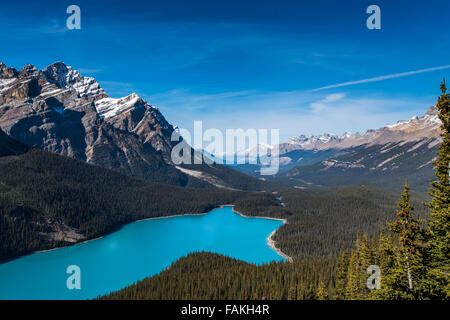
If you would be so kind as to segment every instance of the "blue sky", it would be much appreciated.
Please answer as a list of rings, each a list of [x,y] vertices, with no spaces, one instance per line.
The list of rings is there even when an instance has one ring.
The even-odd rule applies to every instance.
[[[95,77],[111,97],[119,97],[136,92],[153,104],[158,106],[169,121],[178,126],[191,129],[195,120],[203,120],[205,128],[279,128],[282,140],[297,134],[330,132],[340,134],[346,131],[361,131],[424,113],[439,95],[439,83],[444,76],[450,79],[450,68],[433,69],[426,72],[411,72],[450,65],[450,35],[448,24],[450,1],[425,1],[409,0],[381,1],[377,0],[315,1],[210,0],[158,1],[8,1],[0,5],[0,40],[2,44],[0,61],[19,69],[28,62],[41,69],[56,61],[63,61],[89,76]],[[72,3],[81,7],[81,30],[66,30],[66,9]],[[366,9],[371,3],[381,7],[381,30],[367,30],[366,25]],[[358,81],[374,78],[374,81]],[[344,86],[333,86],[350,82]]]

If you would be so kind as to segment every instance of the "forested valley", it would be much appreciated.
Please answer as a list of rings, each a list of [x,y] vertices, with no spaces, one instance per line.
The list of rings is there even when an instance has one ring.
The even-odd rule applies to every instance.
[[[397,204],[397,213],[393,205],[392,196],[368,187],[352,188],[343,188],[326,193],[306,196],[302,193],[287,192],[282,199],[287,205],[280,210],[269,198],[264,204],[251,197],[236,203],[236,209],[248,214],[268,215],[286,218],[288,222],[276,234],[277,243],[282,250],[296,258],[292,263],[282,262],[259,266],[208,253],[197,253],[181,259],[159,274],[104,297],[102,299],[287,299],[406,300],[450,299],[450,182],[449,178],[450,152],[450,95],[443,81],[441,85],[442,94],[438,100],[439,117],[442,122],[442,142],[439,146],[435,169],[435,178],[431,183],[429,194],[431,198],[424,204],[419,197],[412,204],[409,186],[406,177],[403,192]],[[340,256],[336,255],[337,245],[342,245]]]
[[[203,213],[224,204],[234,204],[237,211],[249,216],[253,215],[286,218],[288,223],[280,228],[275,235],[276,245],[293,258],[336,255],[344,241],[350,246],[357,231],[376,229],[387,220],[392,209],[390,196],[380,189],[364,186],[323,191],[304,191],[284,187],[276,194],[265,192],[249,192],[206,189],[184,188],[137,180],[116,172],[76,160],[32,148],[24,154],[0,158],[0,262],[31,252],[75,243],[53,235],[69,230],[80,235],[78,241],[92,239],[114,231],[123,225],[140,219],[190,213]],[[281,194],[285,207],[277,199]]]
[[[206,189],[183,188],[136,180],[116,172],[87,164],[77,160],[34,149],[24,153],[0,158],[0,262],[35,251],[74,243],[50,236],[61,230],[54,230],[54,225],[65,227],[82,236],[77,241],[90,239],[112,232],[123,225],[140,219],[190,213],[203,213],[223,204],[235,204],[235,210],[245,215],[283,218],[288,221],[274,235],[277,247],[294,259],[294,263],[280,262],[258,266],[211,253],[196,253],[181,259],[159,274],[110,295],[114,299],[380,299],[450,299],[449,275],[450,269],[450,192],[449,177],[450,149],[450,95],[443,84],[438,106],[442,123],[442,139],[435,164],[435,178],[432,182],[429,196],[417,193],[411,194],[407,180],[399,203],[400,196],[366,185],[315,190],[303,190],[285,187],[273,192],[252,192]],[[379,290],[367,289],[367,268],[372,265],[379,266],[381,277],[375,283]]]

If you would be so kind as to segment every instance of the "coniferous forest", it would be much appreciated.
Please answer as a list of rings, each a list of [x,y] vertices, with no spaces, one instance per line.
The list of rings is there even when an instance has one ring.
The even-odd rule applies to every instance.
[[[358,190],[368,197],[367,202],[355,201],[355,190],[349,194],[349,189],[334,191],[341,195],[333,201],[329,194],[326,202],[317,198],[311,207],[302,202],[303,213],[295,214],[295,210],[289,209],[295,202],[295,196],[286,196],[287,210],[275,213],[274,205],[270,203],[260,204],[254,199],[249,199],[245,202],[237,202],[237,208],[245,213],[253,207],[292,221],[280,229],[276,239],[282,249],[298,258],[293,263],[283,262],[257,266],[221,256],[205,253],[198,253],[179,260],[166,270],[157,275],[102,298],[107,299],[296,299],[405,300],[450,299],[450,182],[449,178],[450,152],[450,96],[444,81],[441,85],[442,94],[438,100],[439,117],[442,123],[442,140],[435,163],[435,179],[431,183],[430,193],[431,201],[426,202],[427,214],[417,214],[411,200],[410,187],[405,177],[404,190],[398,202],[396,211],[381,198],[363,188]],[[320,220],[324,226],[312,229],[311,233],[305,232],[306,221],[314,221],[313,215],[319,216],[327,207],[337,203],[346,204],[345,196],[350,197],[350,221],[349,228],[365,225],[364,233],[357,232],[355,240],[347,248],[345,236],[325,236],[326,242],[319,241],[334,225],[340,232],[339,225],[330,214]],[[307,246],[307,250],[300,249],[294,243],[314,241],[314,233],[319,233],[318,244]],[[332,240],[343,243],[339,256],[329,246]],[[376,224],[384,219],[392,220],[380,227]],[[391,217],[385,216],[382,212],[391,212]],[[310,256],[329,256],[315,259]],[[327,218],[331,220],[328,228],[326,222]],[[357,208],[374,208],[365,211]],[[371,228],[379,231],[366,231]],[[373,212],[378,212],[376,219]]]
[[[275,300],[286,299],[295,300],[310,299],[330,299],[335,297],[334,288],[334,271],[336,264],[336,258],[313,258],[291,263],[277,262],[258,266],[217,254],[203,252],[191,254],[180,259],[169,268],[154,277],[148,278],[124,289],[100,298],[104,299],[201,299],[240,299],[245,300],[250,299],[254,300],[263,299]]]

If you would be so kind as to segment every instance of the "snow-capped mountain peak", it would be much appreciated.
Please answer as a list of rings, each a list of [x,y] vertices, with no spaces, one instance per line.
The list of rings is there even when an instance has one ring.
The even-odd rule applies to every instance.
[[[406,120],[401,120],[396,123],[392,125],[387,125],[384,127],[393,130],[401,130],[414,131],[431,128],[436,128],[440,126],[441,122],[439,118],[438,119],[437,108],[433,105],[424,115],[420,117],[416,116]]]
[[[63,62],[56,62],[43,70],[43,74],[47,81],[56,85],[62,89],[72,88],[76,90],[81,97],[94,96],[106,96],[106,94],[95,79],[90,77],[83,77],[79,72],[75,70],[70,66],[65,65]]]
[[[303,134],[299,136],[290,138],[286,143],[289,144],[301,147],[310,148],[318,148],[320,145],[325,144],[342,139],[343,138],[331,133],[323,133],[325,134],[318,135],[314,135],[310,134],[306,135]]]

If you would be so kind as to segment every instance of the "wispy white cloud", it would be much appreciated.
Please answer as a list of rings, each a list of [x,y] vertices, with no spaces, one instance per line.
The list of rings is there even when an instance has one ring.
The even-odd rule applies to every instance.
[[[340,100],[344,98],[346,94],[342,93],[335,93],[337,94],[332,94],[328,95],[323,99],[319,101],[311,103],[310,105],[311,109],[312,112],[316,113],[324,110],[327,106],[327,104],[335,102]]]
[[[347,82],[322,87],[314,89],[313,91],[317,91],[334,88],[347,86],[366,83],[380,81],[413,75],[441,70],[450,68],[450,65],[441,66],[430,68],[417,70],[400,73],[393,74],[381,76],[365,79]]]
[[[300,134],[319,134],[325,132],[340,134],[348,131],[359,132],[380,127],[404,119],[423,114],[434,101],[433,97],[412,98],[404,97],[399,98],[379,95],[361,96],[351,95],[347,93],[338,93],[326,95],[319,92],[292,91],[286,92],[265,92],[249,91],[227,92],[212,94],[196,94],[183,89],[151,96],[149,102],[160,107],[162,112],[171,123],[180,127],[192,130],[194,120],[203,120],[204,129],[215,128],[221,130],[241,128],[246,129],[252,128],[259,129],[280,129],[281,140]]]

